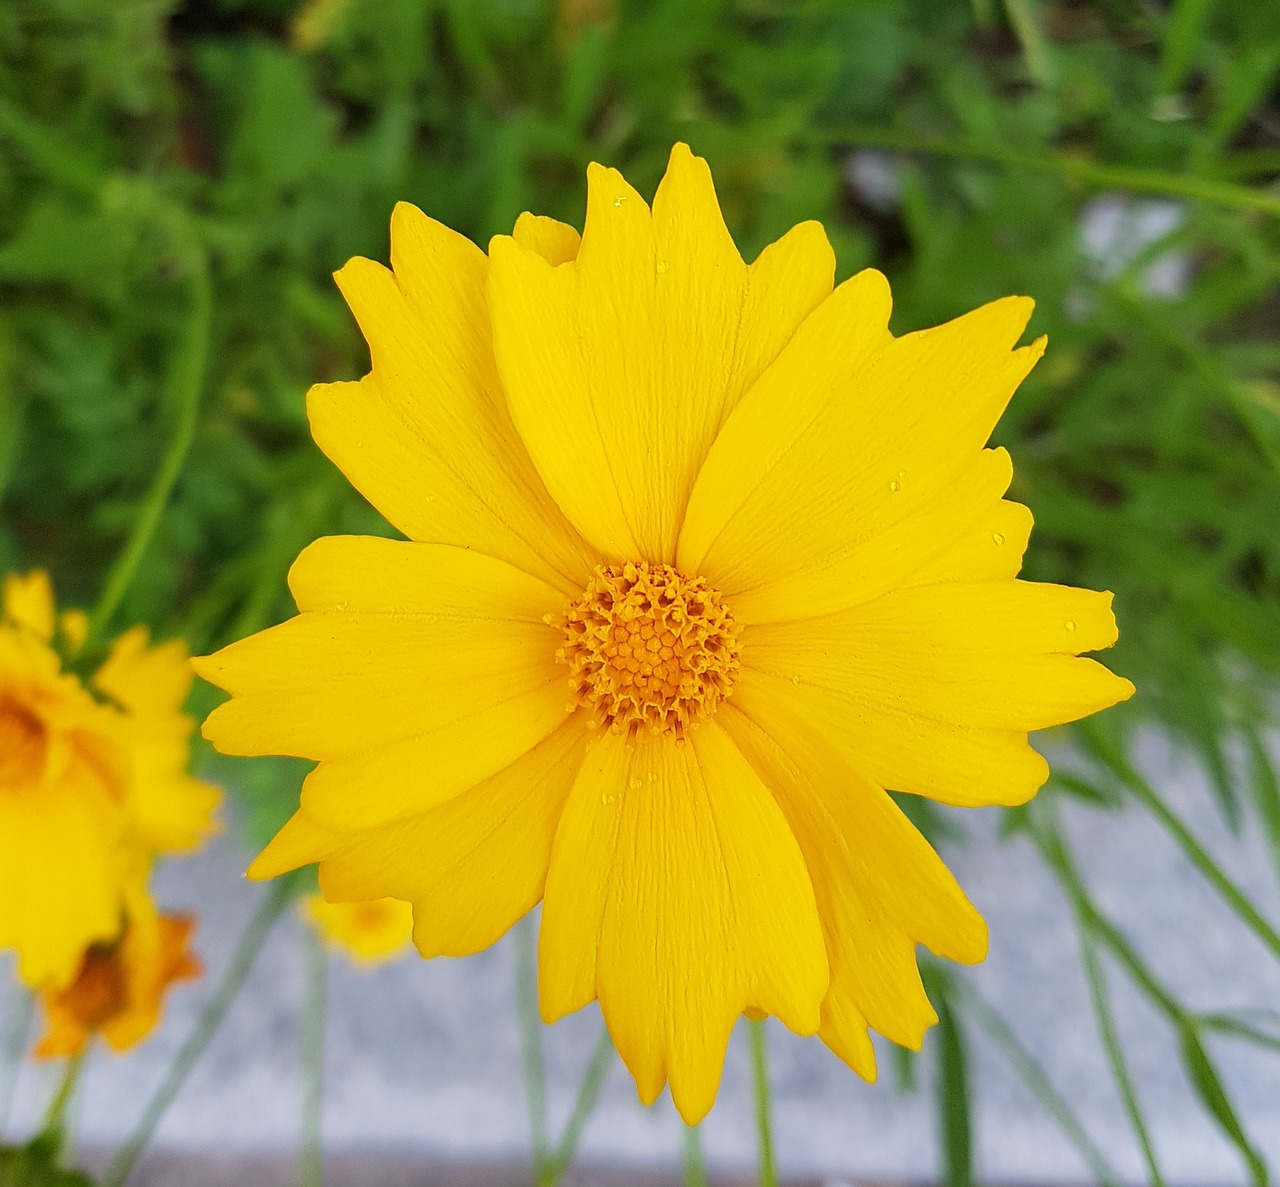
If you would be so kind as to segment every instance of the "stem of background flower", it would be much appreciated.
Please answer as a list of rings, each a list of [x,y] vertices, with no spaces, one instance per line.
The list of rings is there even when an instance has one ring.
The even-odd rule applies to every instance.
[[[888,129],[855,126],[825,130],[827,138],[835,145],[958,158],[1050,173],[1099,189],[1119,189],[1137,193],[1152,193],[1197,200],[1241,210],[1254,210],[1280,218],[1280,197],[1263,190],[1202,177],[1121,166],[1113,166],[1064,153],[1039,156],[993,145],[968,143],[960,140],[913,135]]]
[[[556,1187],[573,1162],[585,1125],[597,1103],[613,1060],[614,1048],[607,1027],[602,1026],[602,1032],[583,1077],[573,1109],[551,1159],[544,1180],[549,1187]]]
[[[65,1112],[77,1086],[88,1047],[67,1058],[64,1064],[62,1077],[45,1113],[41,1129],[46,1133],[61,1134]]]
[[[190,286],[190,301],[185,334],[172,365],[173,405],[177,413],[171,440],[133,525],[128,541],[112,566],[99,599],[89,618],[89,638],[99,637],[122,602],[159,525],[194,438],[208,352],[212,311],[212,295],[207,253],[192,228],[171,213],[175,225],[172,229]]]
[[[684,1131],[683,1140],[683,1157],[684,1187],[708,1187],[708,1180],[701,1143],[700,1132],[697,1126],[687,1126]]]
[[[550,1156],[549,1128],[540,1018],[537,1003],[537,967],[534,922],[531,914],[520,921],[514,928],[517,1010],[520,1031],[522,1062],[530,1121],[531,1154],[534,1182],[540,1186],[551,1181],[548,1176],[555,1173]]]
[[[765,1020],[749,1019],[748,1026],[753,1072],[756,1119],[759,1141],[760,1187],[779,1187],[774,1162],[771,1113],[771,1100],[768,1071]]]
[[[1055,1120],[1063,1133],[1072,1143],[1090,1167],[1092,1178],[1103,1187],[1119,1187],[1119,1178],[1092,1140],[1068,1101],[1055,1088],[1041,1065],[1022,1043],[1004,1018],[960,976],[951,978],[951,990],[962,1013],[985,1033],[1049,1116]]]
[[[301,1187],[323,1187],[324,1173],[322,1131],[326,1012],[327,950],[323,939],[315,928],[310,928],[306,936],[306,986],[301,1028],[301,1054],[303,1087],[299,1179]]]
[[[0,1056],[0,1138],[6,1129],[21,1070],[23,1057],[29,1038],[34,1011],[34,997],[20,986],[11,990],[12,1001]]]
[[[242,935],[236,950],[214,994],[208,1001],[195,1029],[179,1051],[165,1078],[149,1101],[133,1131],[112,1162],[101,1182],[101,1187],[123,1187],[153,1135],[164,1113],[180,1091],[186,1079],[212,1040],[253,966],[274,924],[295,894],[295,878],[286,876],[276,880],[267,891]]]

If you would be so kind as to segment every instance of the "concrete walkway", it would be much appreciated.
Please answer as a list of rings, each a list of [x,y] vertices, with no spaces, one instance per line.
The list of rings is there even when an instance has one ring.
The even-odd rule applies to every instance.
[[[514,1008],[511,938],[486,953],[461,961],[412,959],[370,973],[353,970],[338,956],[331,960],[325,1130],[330,1149],[342,1158],[378,1153],[400,1167],[459,1162],[514,1163],[526,1155],[527,1129]],[[1026,840],[998,842],[995,812],[963,814],[972,842],[947,857],[991,926],[993,952],[971,981],[1004,1014],[1127,1183],[1148,1177],[1115,1093],[1094,1026],[1067,907]],[[1135,812],[1120,817],[1081,808],[1070,813],[1076,848],[1102,905],[1119,919],[1160,975],[1195,1008],[1280,1007],[1280,965],[1228,912],[1155,824]],[[282,1154],[288,1159],[299,1129],[298,1008],[303,980],[304,925],[292,915],[283,921],[221,1032],[160,1129],[161,1146],[221,1158]],[[929,1092],[901,1094],[883,1046],[881,1083],[865,1086],[816,1040],[801,1040],[776,1026],[771,1029],[777,1154],[784,1175],[849,1181],[929,1180],[938,1168]],[[1173,1035],[1113,968],[1110,977],[1124,1043],[1169,1182],[1199,1187],[1247,1182],[1243,1163],[1196,1102],[1179,1069]],[[988,1181],[1058,1184],[1089,1181],[1088,1169],[988,1043],[974,1036],[978,1171]],[[209,980],[176,991],[165,1027],[149,1045],[129,1059],[94,1057],[80,1104],[80,1139],[99,1148],[121,1140],[188,1031],[210,987]],[[246,856],[225,840],[201,857],[163,870],[160,895],[166,907],[200,911],[199,949],[216,977],[261,891],[239,877]],[[594,1165],[671,1173],[679,1167],[682,1129],[667,1099],[649,1111],[638,1105],[629,1076],[615,1065],[583,1141],[583,1156]],[[1154,740],[1145,753],[1145,768],[1271,920],[1280,920],[1275,872],[1260,837],[1232,838],[1218,822],[1208,789],[1195,768]],[[1249,1135],[1280,1168],[1280,1056],[1223,1039],[1213,1043]],[[755,1156],[747,1053],[741,1027],[734,1037],[718,1105],[702,1130],[708,1160],[725,1173],[749,1170]],[[546,1034],[553,1128],[561,1125],[601,1025],[594,1007]],[[31,1127],[50,1090],[52,1071],[38,1068],[23,1076],[16,1117],[20,1127]],[[927,1057],[919,1069],[926,1087],[931,1073]]]

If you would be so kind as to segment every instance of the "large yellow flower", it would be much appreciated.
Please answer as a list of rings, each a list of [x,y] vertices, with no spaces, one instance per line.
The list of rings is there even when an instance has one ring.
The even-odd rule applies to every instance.
[[[1032,302],[1005,298],[938,328],[894,339],[886,279],[868,270],[832,290],[833,255],[820,225],[803,223],[746,265],[725,228],[706,164],[678,145],[651,209],[615,170],[590,168],[585,233],[528,214],[483,252],[407,204],[392,216],[392,269],[354,258],[337,277],[370,346],[374,370],[360,382],[317,385],[308,396],[312,431],[322,449],[410,541],[327,537],[304,550],[289,576],[300,616],[199,662],[199,671],[234,695],[207,720],[206,735],[228,753],[296,755],[319,761],[304,785],[300,810],[250,869],[263,878],[315,860],[328,898],[410,900],[422,954],[468,954],[489,945],[541,899],[540,1004],[549,1022],[596,1000],[646,1102],[669,1082],[678,1110],[693,1123],[713,1104],[729,1032],[741,1012],[773,1014],[798,1033],[815,1034],[868,1079],[876,1069],[867,1026],[912,1048],[935,1019],[916,972],[915,944],[961,962],[984,958],[986,925],[885,788],[967,806],[1023,803],[1048,775],[1026,733],[1099,710],[1131,695],[1133,686],[1080,655],[1115,641],[1109,594],[1015,581],[1032,517],[1006,500],[1011,460],[983,444],[1044,342],[1017,349]]]
[[[393,960],[404,952],[410,942],[413,923],[411,904],[391,898],[355,901],[328,902],[321,893],[308,897],[303,905],[306,916],[325,942],[340,949],[357,965],[373,966]]]
[[[150,912],[145,887],[154,855],[194,850],[212,829],[219,791],[186,773],[191,721],[180,711],[194,674],[180,642],[149,648],[145,628],[134,628],[117,639],[87,683],[63,669],[58,649],[72,654],[83,644],[84,616],[71,611],[57,619],[49,578],[39,571],[24,578],[11,575],[5,580],[0,618],[0,948],[17,948],[19,977],[34,989],[59,989],[71,982],[91,944],[113,940],[120,933],[126,913]]]

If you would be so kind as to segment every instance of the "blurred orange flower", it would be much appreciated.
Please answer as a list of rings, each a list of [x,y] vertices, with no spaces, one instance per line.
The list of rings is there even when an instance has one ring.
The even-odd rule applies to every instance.
[[[118,941],[90,946],[84,957],[76,977],[66,988],[46,991],[39,996],[48,1028],[32,1052],[36,1058],[47,1059],[79,1055],[97,1034],[114,1050],[120,1053],[139,1044],[152,1032],[161,1018],[164,993],[173,983],[197,978],[203,972],[200,961],[188,950],[196,919],[188,915],[164,915],[134,920]]]

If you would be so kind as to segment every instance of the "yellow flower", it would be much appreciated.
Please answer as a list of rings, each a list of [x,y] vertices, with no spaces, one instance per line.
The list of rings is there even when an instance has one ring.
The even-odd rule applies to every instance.
[[[163,995],[173,983],[200,977],[203,966],[188,949],[195,922],[191,916],[163,915],[133,922],[118,940],[91,946],[85,954],[75,979],[66,988],[41,992],[40,1001],[46,1019],[46,1032],[34,1049],[35,1058],[47,1059],[81,1054],[96,1033],[117,1053],[138,1045],[152,1032],[161,1018]]]
[[[596,1000],[646,1103],[669,1081],[676,1107],[692,1123],[713,1104],[729,1032],[741,1012],[773,1014],[799,1034],[816,1034],[864,1077],[875,1075],[868,1026],[911,1048],[935,1020],[916,969],[914,945],[970,963],[986,954],[985,923],[884,788],[966,806],[1023,803],[1048,776],[1027,732],[1078,718],[1130,696],[1133,686],[1081,655],[1115,641],[1110,595],[1015,580],[1032,521],[1026,508],[1005,500],[1011,460],[984,442],[1045,343],[1015,349],[1032,309],[1027,298],[1002,299],[938,328],[893,338],[886,279],[868,270],[832,290],[834,258],[821,226],[803,223],[745,265],[725,228],[706,164],[678,145],[651,209],[615,170],[590,167],[585,232],[526,214],[487,254],[407,204],[392,215],[391,269],[355,258],[337,276],[372,351],[372,375],[311,389],[308,411],[317,444],[409,540],[322,538],[303,552],[289,576],[300,616],[197,663],[234,698],[210,715],[205,732],[223,751],[316,759],[297,813],[250,869],[260,879],[315,860],[328,898],[400,897],[414,904],[416,945],[425,956],[479,951],[541,900],[541,1013],[551,1022]]]
[[[73,653],[84,643],[84,616],[70,611],[58,619],[47,574],[6,577],[0,619],[0,948],[17,948],[19,976],[32,988],[62,988],[73,978],[88,947],[117,937],[127,909],[146,910],[145,884],[154,855],[195,849],[212,829],[218,790],[189,776],[186,770],[191,722],[180,710],[194,675],[181,643],[148,648],[146,630],[136,627],[119,638],[87,684],[63,669],[55,643]]]
[[[307,917],[327,941],[342,948],[359,964],[373,965],[385,962],[401,954],[410,941],[413,924],[412,909],[409,903],[390,898],[347,902],[329,902],[319,893],[306,900],[305,909]]]

